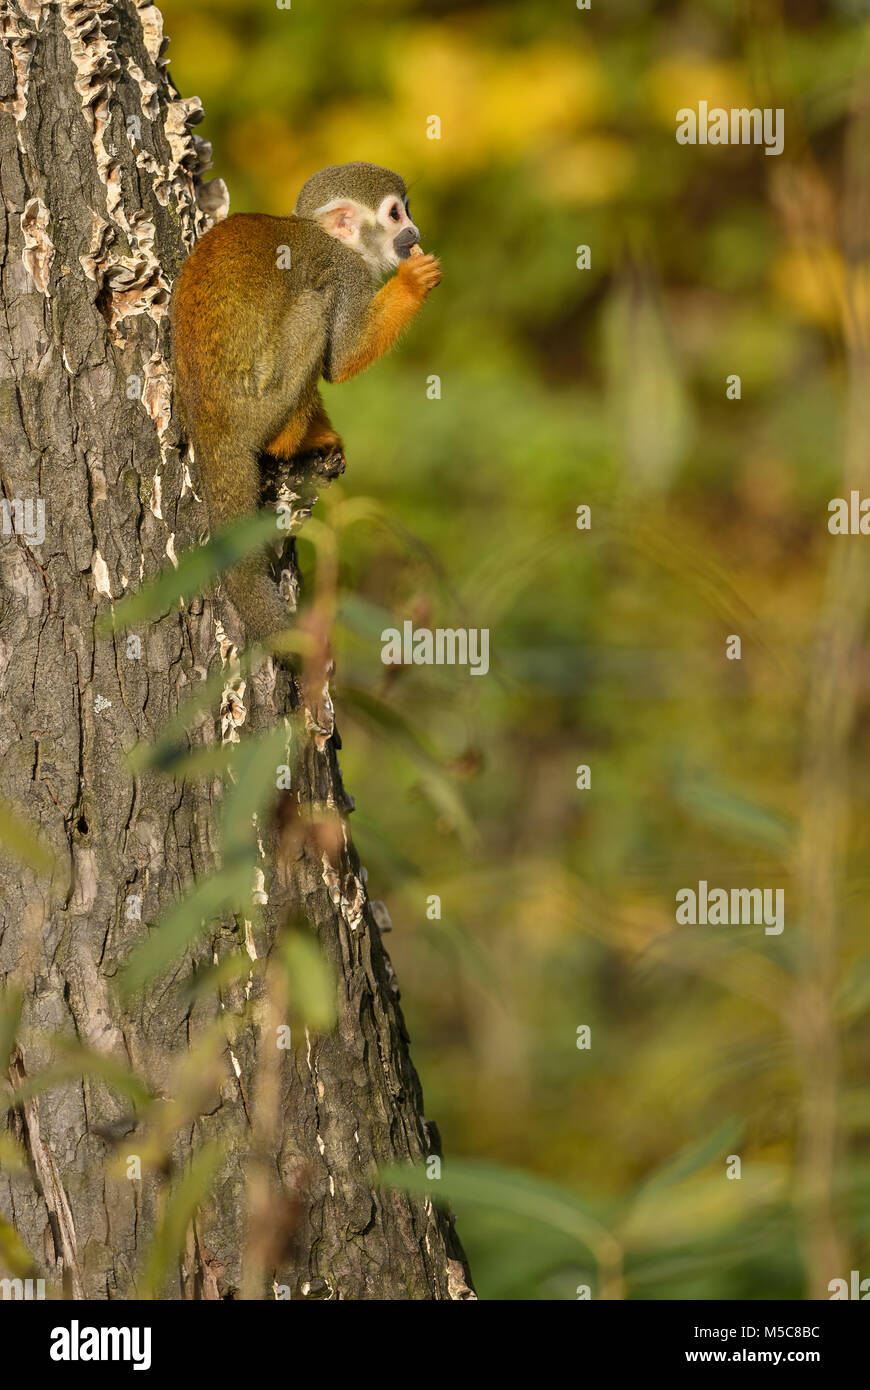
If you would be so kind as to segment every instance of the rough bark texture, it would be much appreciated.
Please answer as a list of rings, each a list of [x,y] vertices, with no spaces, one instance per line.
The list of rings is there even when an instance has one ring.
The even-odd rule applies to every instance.
[[[156,8],[129,0],[4,0],[0,9],[0,188],[3,217],[0,484],[6,501],[45,498],[45,541],[0,534],[0,795],[40,827],[58,862],[51,883],[1,860],[0,981],[22,987],[26,1006],[12,1073],[17,1082],[53,1063],[60,1035],[131,1066],[169,1102],[176,1098],[178,1067],[233,998],[188,1000],[174,985],[198,965],[246,947],[234,922],[219,926],[131,1010],[123,1010],[113,981],[134,944],[190,883],[216,865],[220,783],[189,784],[129,773],[124,756],[137,739],[153,739],[193,686],[228,657],[234,617],[206,597],[141,630],[141,659],[131,655],[126,638],[97,638],[97,615],[205,533],[205,521],[172,415],[167,309],[173,276],[198,235],[225,210],[222,186],[198,182],[210,151],[188,129],[201,115],[197,99],[179,100],[165,74],[161,18]],[[340,980],[339,1024],[332,1036],[280,1054],[274,1081],[282,1101],[265,1164],[288,1237],[254,1296],[271,1297],[273,1280],[299,1298],[471,1298],[464,1261],[448,1220],[425,1202],[372,1189],[371,1164],[426,1156],[438,1143],[425,1121],[393,979],[348,836],[337,846],[304,839],[289,874],[276,883],[266,843],[262,940],[248,939],[248,953],[267,954],[288,913],[301,911]],[[0,1213],[19,1229],[51,1296],[135,1297],[135,1281],[159,1211],[161,1175],[129,1180],[106,1164],[120,1134],[123,1152],[138,1153],[146,1140],[131,1102],[103,1081],[89,1077],[53,1088],[11,1111],[7,1122],[27,1150],[28,1172],[0,1173]],[[213,1200],[198,1216],[165,1297],[235,1297],[241,1288],[247,1160],[261,1048],[254,1025],[246,1025],[170,1146],[173,1173],[207,1137],[228,1144]],[[331,732],[314,729],[294,770],[301,815],[310,803],[347,810]],[[247,707],[242,736],[283,716],[301,692],[268,665],[241,696]],[[219,738],[218,710],[200,737]],[[129,913],[130,896],[141,898],[141,922]]]

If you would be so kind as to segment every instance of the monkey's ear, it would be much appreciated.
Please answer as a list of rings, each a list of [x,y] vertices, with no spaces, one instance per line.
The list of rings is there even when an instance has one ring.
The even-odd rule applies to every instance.
[[[349,199],[337,199],[314,212],[314,218],[327,233],[338,239],[352,241],[358,238],[361,222],[359,205]]]

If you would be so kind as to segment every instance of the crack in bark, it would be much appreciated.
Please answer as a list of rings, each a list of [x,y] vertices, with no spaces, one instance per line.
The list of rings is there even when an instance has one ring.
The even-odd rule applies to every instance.
[[[39,1101],[35,1097],[21,1103],[27,1151],[33,1166],[39,1191],[45,1204],[54,1239],[56,1264],[60,1270],[65,1288],[68,1286],[72,1297],[79,1299],[85,1296],[78,1259],[75,1225],[60,1173],[52,1152],[41,1136],[39,1120]],[[16,1052],[10,1067],[10,1075],[14,1084],[23,1082],[27,1074],[20,1052]]]

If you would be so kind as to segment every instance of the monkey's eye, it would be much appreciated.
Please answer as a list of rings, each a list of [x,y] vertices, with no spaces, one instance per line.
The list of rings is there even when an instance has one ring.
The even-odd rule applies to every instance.
[[[400,221],[400,209],[398,204],[394,204],[390,210],[389,216],[394,221]]]

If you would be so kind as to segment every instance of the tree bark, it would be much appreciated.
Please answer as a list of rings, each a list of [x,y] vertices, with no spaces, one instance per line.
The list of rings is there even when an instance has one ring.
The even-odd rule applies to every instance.
[[[217,864],[221,785],[131,774],[125,756],[138,739],[152,740],[197,683],[226,663],[225,701],[198,733],[206,743],[233,732],[245,707],[240,737],[281,719],[305,697],[301,686],[267,662],[247,687],[232,688],[233,614],[214,596],[191,600],[135,634],[142,645],[96,635],[97,616],[203,536],[207,526],[172,408],[167,309],[173,277],[196,239],[227,206],[221,181],[200,182],[211,152],[189,129],[202,116],[198,99],[180,100],[167,76],[161,16],[154,6],[129,0],[2,0],[0,19],[0,187],[3,223],[0,481],[10,520],[0,538],[0,693],[0,796],[39,827],[56,860],[51,881],[1,859],[0,982],[21,988],[25,1007],[11,1068],[17,1086],[54,1063],[64,1037],[136,1071],[176,1119],[162,1173],[143,1163],[142,1178],[128,1177],[111,1160],[149,1151],[140,1112],[111,1080],[85,1074],[13,1105],[6,1122],[26,1153],[26,1169],[0,1172],[0,1214],[17,1229],[51,1297],[135,1298],[142,1262],[159,1221],[167,1186],[207,1139],[223,1144],[218,1179],[161,1294],[169,1298],[273,1297],[429,1299],[474,1297],[451,1219],[426,1202],[372,1186],[372,1166],[437,1153],[437,1133],[426,1123],[394,982],[349,834],[328,698],[308,715],[309,734],[293,772],[298,815],[326,805],[339,814],[340,837],[303,836],[287,873],[274,873],[274,836],[264,836],[261,926],[215,923],[177,967],[125,1008],[114,982],[132,948],[185,889]],[[338,978],[339,1022],[331,1034],[280,1053],[262,1043],[282,1001],[263,999],[257,1027],[248,1021],[190,1084],[210,1028],[246,1000],[246,987],[188,998],[178,981],[231,951],[268,956],[289,915],[296,914],[317,937]],[[45,501],[45,539],[24,533],[25,501]],[[283,1237],[244,1265],[267,1213]],[[292,593],[299,581],[291,542],[284,563]],[[311,493],[319,484],[313,465],[296,480]],[[256,1115],[276,1102],[259,1129]]]

